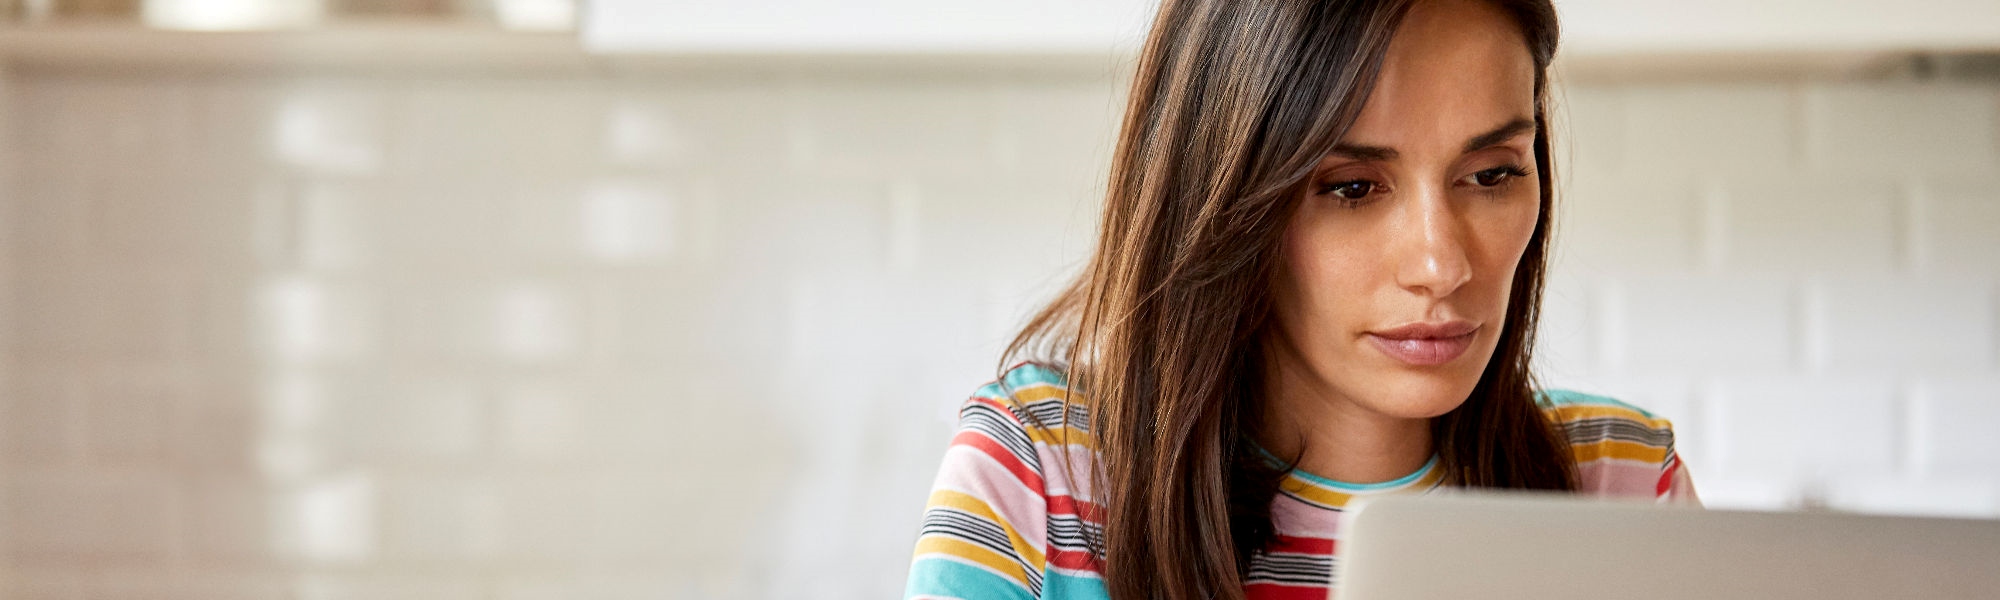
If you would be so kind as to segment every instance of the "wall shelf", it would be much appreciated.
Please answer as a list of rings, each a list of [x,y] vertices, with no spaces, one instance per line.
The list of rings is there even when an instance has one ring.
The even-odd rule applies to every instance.
[[[129,24],[67,24],[0,28],[0,61],[14,68],[287,70],[308,69],[389,69],[469,71],[498,70],[579,70],[589,68],[597,62],[579,46],[574,33],[504,31],[486,25],[396,23],[340,26],[299,30],[237,31],[216,32],[160,30]]]

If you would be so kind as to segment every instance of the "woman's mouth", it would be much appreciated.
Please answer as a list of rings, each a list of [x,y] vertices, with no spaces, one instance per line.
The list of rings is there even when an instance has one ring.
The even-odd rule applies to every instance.
[[[1400,361],[1415,366],[1433,366],[1448,363],[1461,356],[1470,345],[1479,327],[1463,320],[1434,323],[1414,323],[1378,331],[1371,331],[1364,334],[1368,341],[1385,354]]]

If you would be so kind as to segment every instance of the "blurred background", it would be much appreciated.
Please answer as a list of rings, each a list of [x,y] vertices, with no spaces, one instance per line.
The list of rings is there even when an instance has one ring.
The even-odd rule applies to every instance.
[[[716,4],[607,0],[0,0],[0,599],[892,598],[900,592],[921,509],[960,401],[993,374],[1002,344],[1087,254],[1131,60],[1151,2],[769,1]],[[1774,2],[1568,0],[1558,87],[1560,224],[1539,360],[1544,384],[1614,395],[1673,419],[1698,488],[1712,507],[2000,517],[2000,2],[1966,0]]]

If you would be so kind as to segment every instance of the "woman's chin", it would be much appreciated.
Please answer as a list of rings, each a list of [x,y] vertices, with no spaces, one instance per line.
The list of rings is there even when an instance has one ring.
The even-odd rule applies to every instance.
[[[1400,373],[1376,384],[1374,392],[1358,394],[1373,410],[1386,415],[1407,419],[1433,418],[1450,412],[1462,404],[1477,384],[1477,377],[1458,377],[1435,373]]]

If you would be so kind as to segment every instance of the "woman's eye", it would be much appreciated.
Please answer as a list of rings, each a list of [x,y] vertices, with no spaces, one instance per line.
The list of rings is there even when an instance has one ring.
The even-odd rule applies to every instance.
[[[1349,200],[1360,200],[1373,191],[1375,183],[1364,180],[1349,181],[1323,184],[1321,194],[1332,194],[1338,197]]]
[[[1527,173],[1517,167],[1509,166],[1503,166],[1477,172],[1472,176],[1473,182],[1482,187],[1493,187],[1501,184],[1513,177],[1523,176]]]

